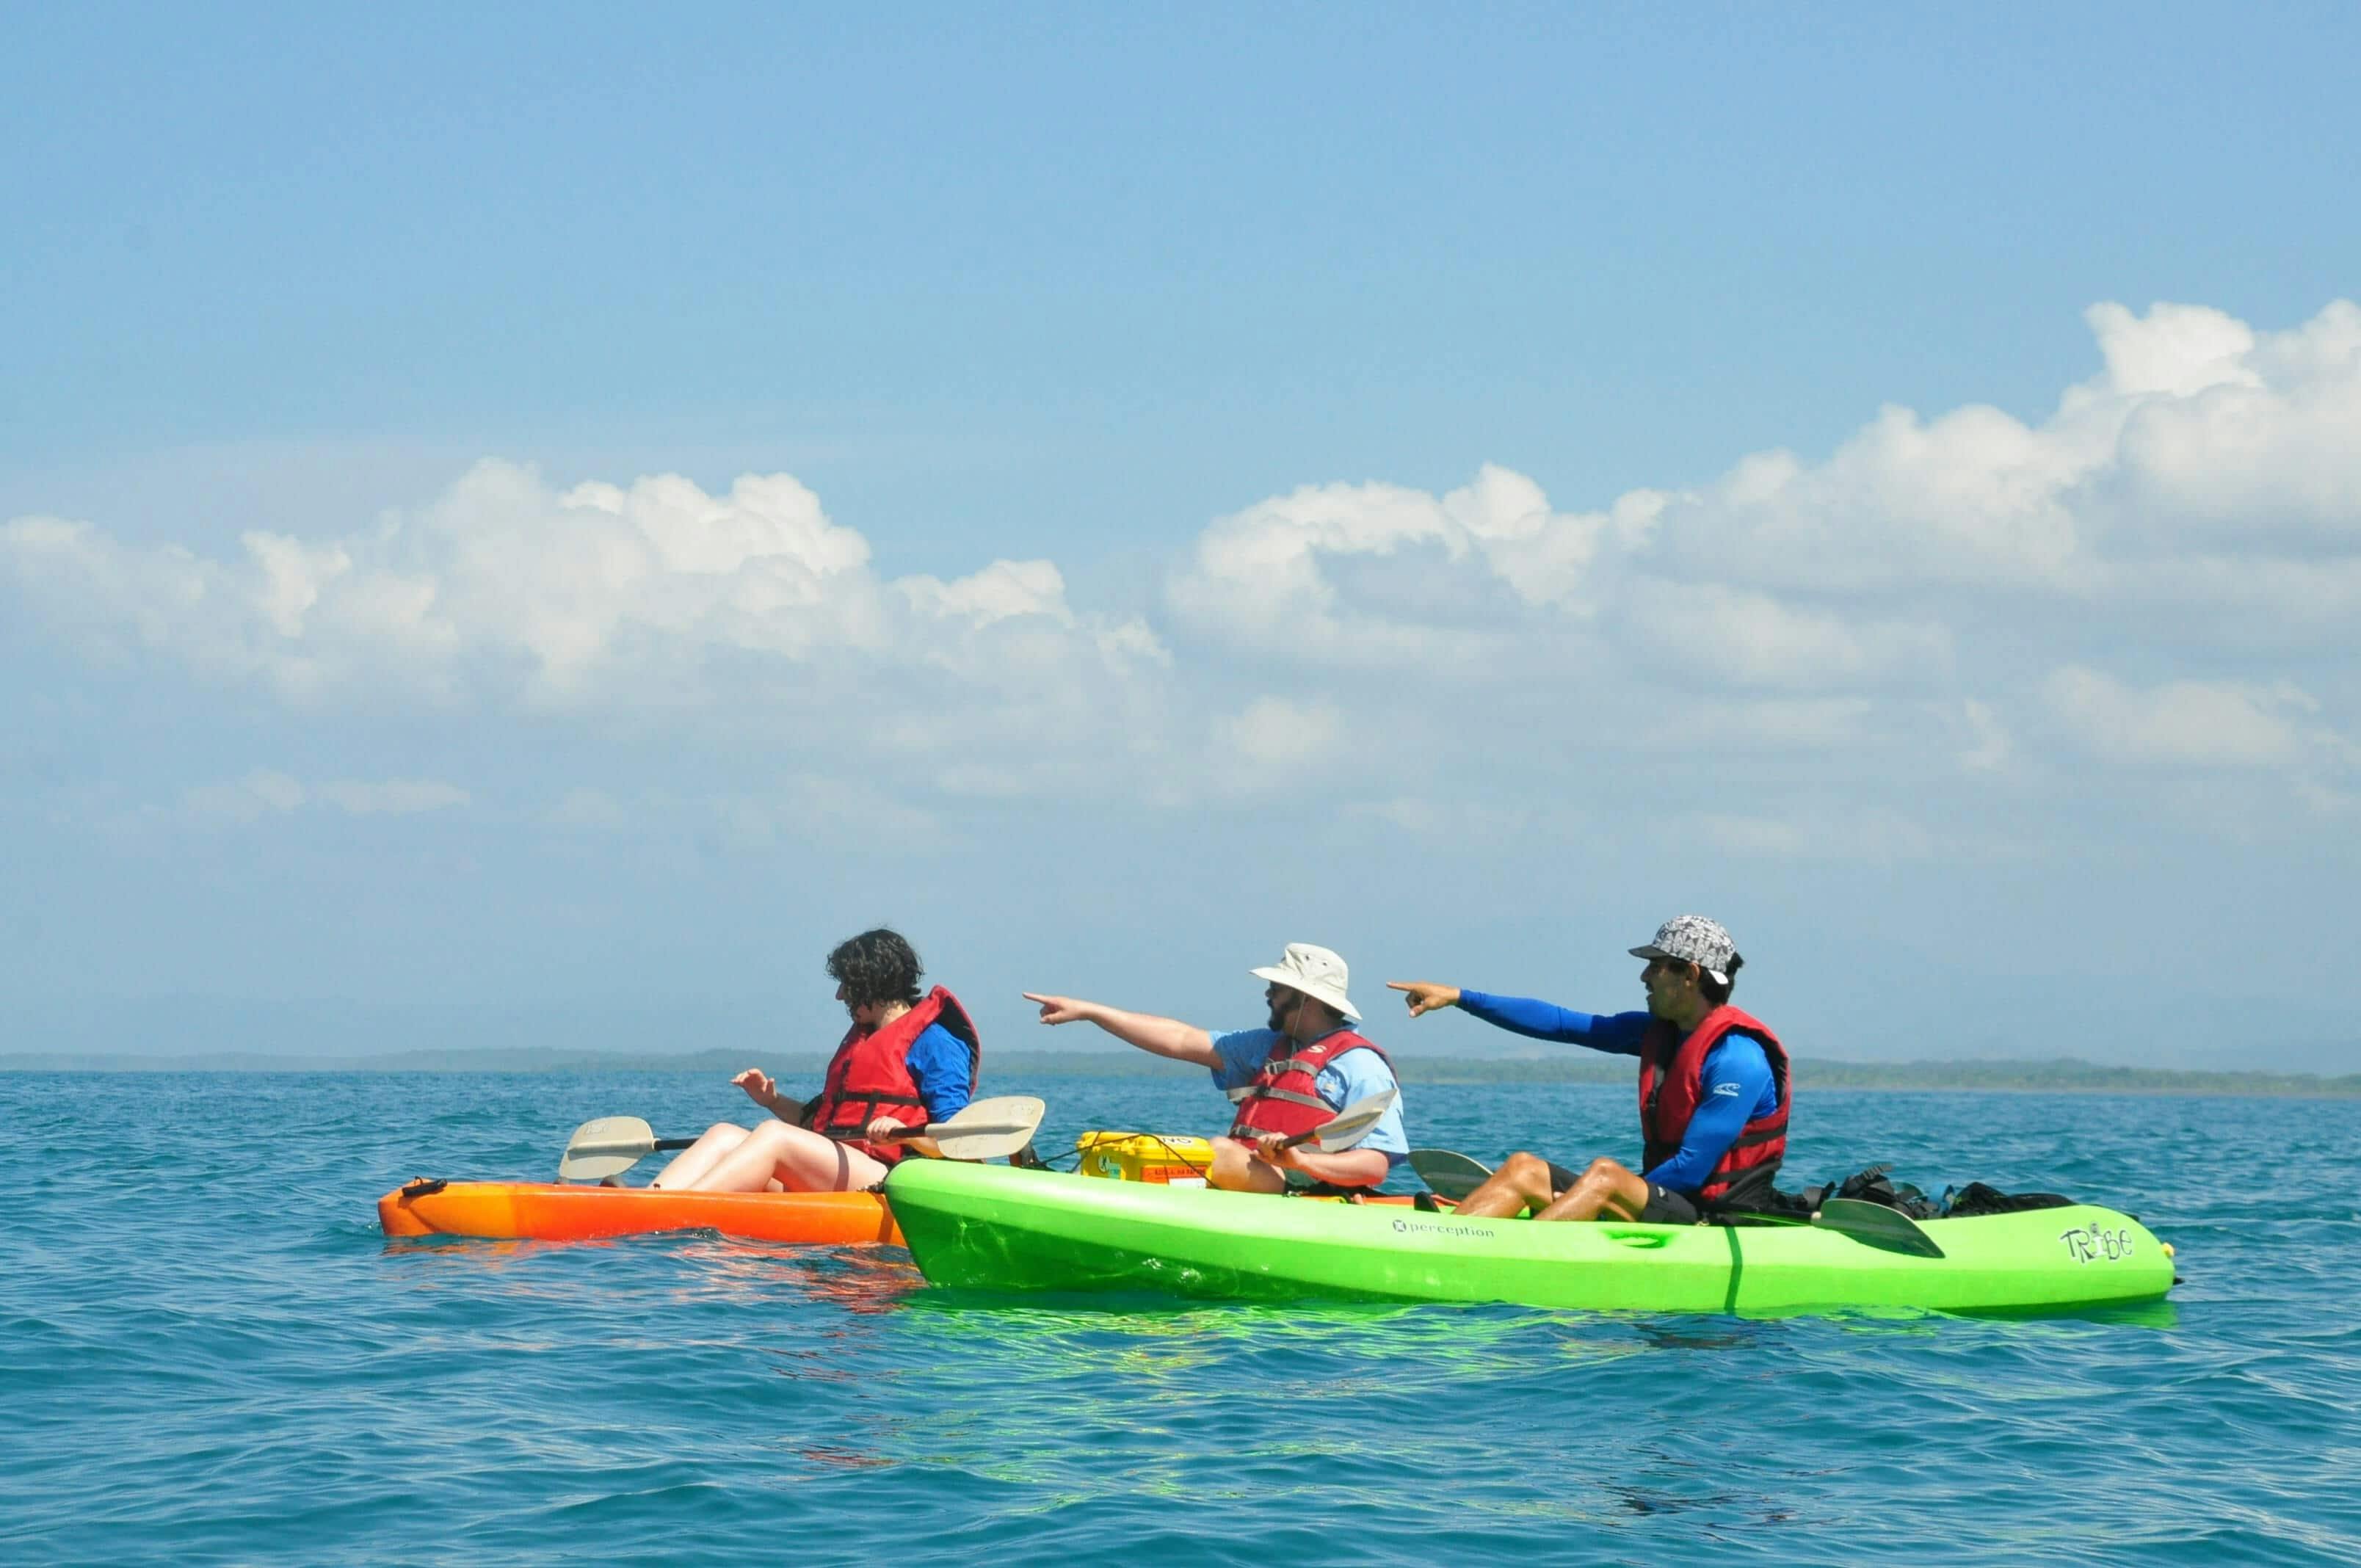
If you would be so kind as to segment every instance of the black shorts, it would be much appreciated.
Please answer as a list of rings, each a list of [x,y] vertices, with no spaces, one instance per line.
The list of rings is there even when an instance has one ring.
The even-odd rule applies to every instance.
[[[1673,1225],[1693,1225],[1699,1223],[1701,1215],[1694,1201],[1686,1195],[1650,1181],[1648,1185],[1648,1200],[1637,1220],[1642,1223]]]
[[[1696,1224],[1701,1220],[1700,1212],[1691,1198],[1653,1182],[1648,1182],[1648,1199],[1637,1219],[1641,1223],[1679,1225]],[[1562,1195],[1578,1180],[1578,1174],[1551,1162],[1548,1168],[1553,1195]]]

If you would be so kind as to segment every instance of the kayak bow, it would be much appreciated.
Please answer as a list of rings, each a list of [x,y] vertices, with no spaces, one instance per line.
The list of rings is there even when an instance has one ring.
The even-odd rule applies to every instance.
[[[386,1194],[377,1201],[380,1226],[387,1236],[442,1235],[507,1239],[577,1240],[703,1228],[742,1238],[816,1245],[898,1244],[903,1240],[883,1199],[871,1192],[730,1193],[543,1183],[455,1182],[420,1180]]]

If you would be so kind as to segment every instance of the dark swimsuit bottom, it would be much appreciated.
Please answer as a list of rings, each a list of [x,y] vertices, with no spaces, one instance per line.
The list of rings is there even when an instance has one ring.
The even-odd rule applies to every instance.
[[[1700,1213],[1693,1199],[1652,1181],[1648,1183],[1648,1200],[1637,1219],[1639,1223],[1683,1225],[1700,1223]],[[1578,1174],[1553,1163],[1548,1168],[1554,1195],[1561,1195],[1578,1180]]]

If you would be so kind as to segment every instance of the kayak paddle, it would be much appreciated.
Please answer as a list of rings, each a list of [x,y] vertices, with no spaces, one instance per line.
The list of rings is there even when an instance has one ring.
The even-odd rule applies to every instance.
[[[1045,1113],[1044,1101],[1031,1096],[1005,1096],[974,1101],[942,1123],[904,1129],[894,1135],[894,1142],[926,1136],[936,1143],[943,1157],[960,1160],[981,1160],[1014,1155],[1030,1140]]]
[[[1938,1245],[1914,1219],[1888,1206],[1857,1199],[1828,1198],[1816,1212],[1785,1214],[1748,1212],[1726,1212],[1730,1217],[1772,1223],[1807,1224],[1835,1231],[1866,1245],[1911,1255],[1938,1258],[1945,1255]],[[1409,1158],[1414,1171],[1438,1197],[1458,1202],[1469,1195],[1492,1171],[1470,1157],[1449,1150],[1422,1149],[1411,1151]]]
[[[1389,1089],[1352,1103],[1321,1126],[1286,1137],[1280,1146],[1289,1149],[1314,1140],[1324,1153],[1344,1152],[1359,1144],[1376,1126],[1397,1097],[1397,1091]]]
[[[1915,1220],[1894,1209],[1864,1200],[1831,1197],[1822,1201],[1818,1209],[1807,1215],[1725,1211],[1730,1217],[1772,1223],[1805,1224],[1832,1230],[1865,1245],[1909,1255],[1940,1259],[1946,1255],[1937,1242]]]
[[[696,1139],[657,1139],[648,1123],[637,1117],[619,1116],[595,1119],[580,1125],[571,1137],[560,1162],[559,1176],[562,1180],[594,1180],[626,1170],[653,1152],[689,1148]]]
[[[1030,1096],[1010,1096],[974,1101],[943,1123],[903,1129],[895,1141],[922,1136],[934,1139],[945,1157],[970,1161],[1014,1155],[1031,1138],[1045,1113],[1044,1102]],[[558,1171],[562,1180],[594,1180],[624,1171],[652,1153],[688,1148],[695,1139],[655,1137],[649,1124],[637,1117],[620,1116],[596,1119],[578,1127],[568,1143]]]
[[[1492,1173],[1490,1168],[1476,1159],[1455,1151],[1437,1149],[1415,1149],[1410,1152],[1408,1159],[1415,1173],[1435,1195],[1455,1202],[1466,1200]]]

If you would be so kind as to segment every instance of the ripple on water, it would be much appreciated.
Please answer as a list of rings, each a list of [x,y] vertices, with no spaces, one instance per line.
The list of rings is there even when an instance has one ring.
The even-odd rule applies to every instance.
[[[0,1152],[16,1201],[0,1220],[0,1386],[12,1411],[0,1454],[0,1547],[11,1560],[544,1563],[595,1538],[602,1557],[692,1563],[900,1554],[914,1520],[936,1557],[1442,1560],[1509,1556],[1604,1562],[2351,1562],[2361,1556],[2352,1409],[2361,1386],[2354,1191],[2361,1188],[2361,1106],[2307,1105],[2306,1157],[2267,1194],[2207,1176],[2285,1159],[2279,1108],[2248,1102],[1818,1094],[1796,1157],[1803,1180],[1883,1157],[1926,1188],[1974,1178],[2118,1201],[2179,1245],[2187,1284],[2166,1308],[2065,1319],[1816,1318],[1760,1321],[1448,1306],[1216,1307],[1160,1301],[995,1299],[928,1290],[898,1250],[811,1251],[692,1234],[574,1245],[384,1240],[370,1218],[375,1195],[412,1174],[538,1176],[580,1120],[634,1110],[666,1129],[735,1113],[728,1085],[659,1074],[592,1079],[186,1075],[153,1084],[155,1112],[126,1128],[116,1080],[0,1076],[0,1113],[27,1135]],[[1620,1093],[1421,1089],[1421,1140],[1496,1159],[1511,1118],[1566,1127],[1565,1153],[1624,1142]],[[1199,1128],[1213,1118],[1193,1080],[1026,1083],[1061,1112],[1046,1142],[1089,1124]]]

